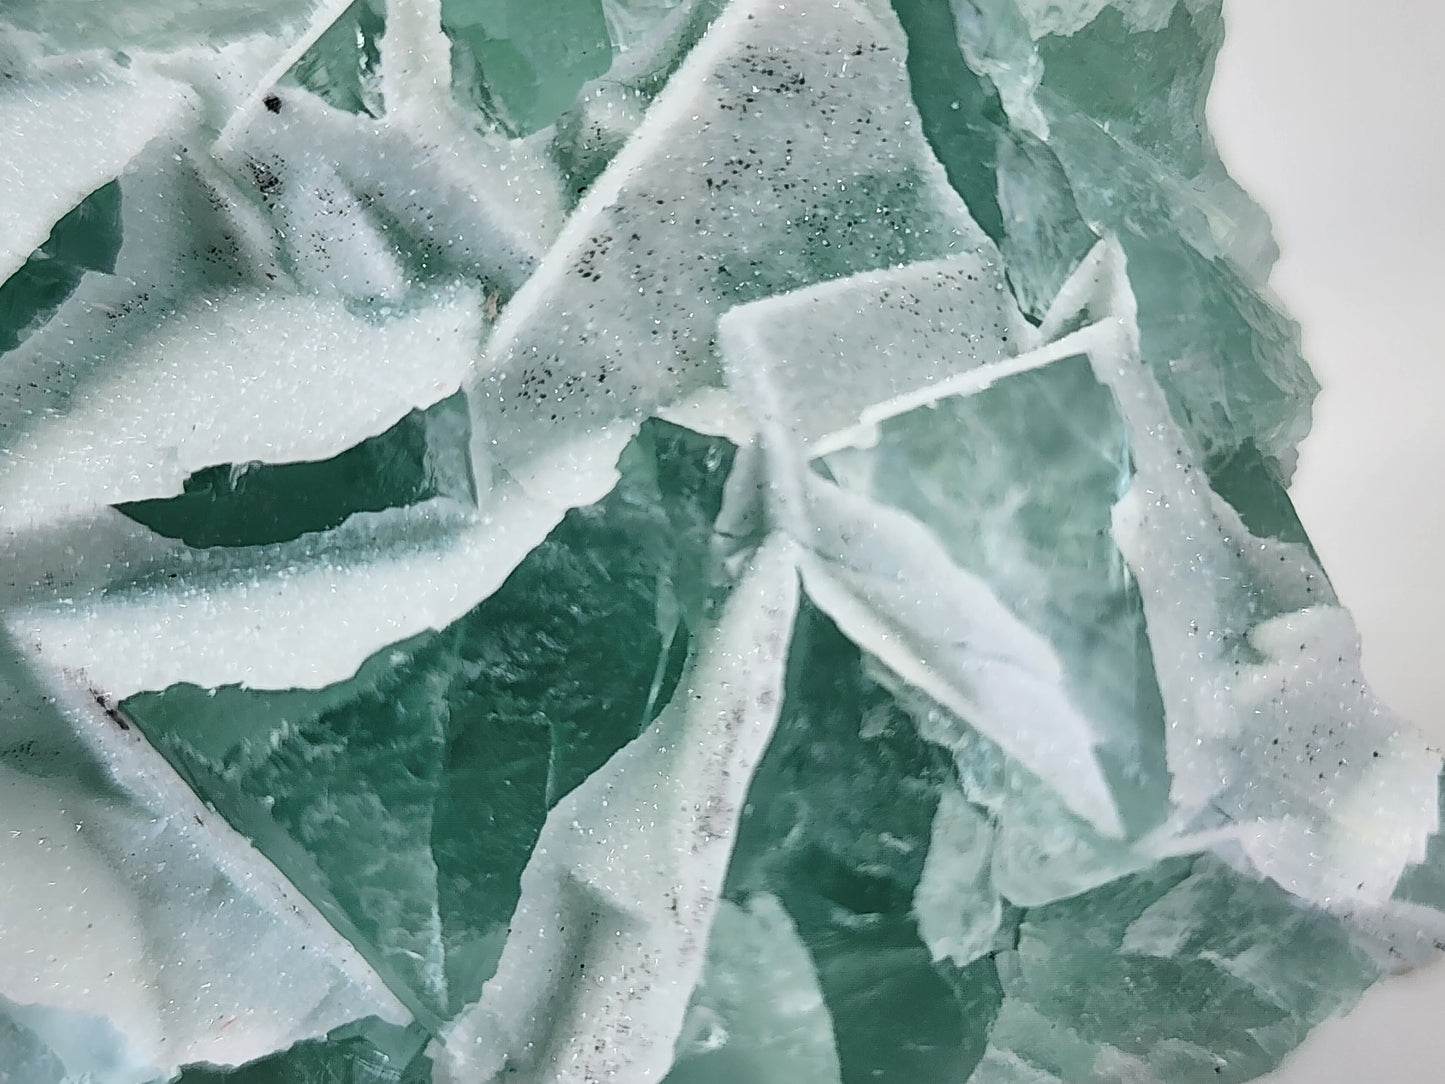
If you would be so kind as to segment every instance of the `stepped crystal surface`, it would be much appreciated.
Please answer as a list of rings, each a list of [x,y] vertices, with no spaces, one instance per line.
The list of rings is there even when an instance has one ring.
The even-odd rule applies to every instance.
[[[0,1080],[17,1084],[1178,1084],[1256,1079],[1378,979],[1432,959],[1445,944],[1441,758],[1365,687],[1355,633],[1291,506],[1286,487],[1317,386],[1265,284],[1275,253],[1265,217],[1225,173],[1204,126],[1204,100],[1224,30],[1218,0],[275,0],[247,3],[0,3],[0,650]]]

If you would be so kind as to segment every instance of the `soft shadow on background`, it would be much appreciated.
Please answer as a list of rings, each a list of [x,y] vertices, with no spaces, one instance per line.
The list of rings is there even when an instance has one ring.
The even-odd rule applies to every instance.
[[[1300,514],[1343,600],[1355,614],[1363,639],[1365,672],[1385,701],[1422,729],[1437,746],[1445,746],[1445,428],[1445,347],[1437,323],[1445,304],[1445,4],[1432,0],[1225,0],[1229,35],[1210,102],[1210,121],[1232,174],[1270,211],[1283,254],[1271,282],[1288,310],[1303,323],[1306,353],[1322,383],[1312,435],[1303,447],[1294,493]],[[1269,1084],[1438,1084],[1445,1079],[1445,964],[1373,989],[1349,1017],[1324,1025]]]

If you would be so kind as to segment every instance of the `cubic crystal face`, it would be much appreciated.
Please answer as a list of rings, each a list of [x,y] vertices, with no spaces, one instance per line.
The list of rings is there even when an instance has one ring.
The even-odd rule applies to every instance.
[[[0,1080],[26,1084],[646,1084],[1181,1084],[1255,1079],[1380,977],[1431,958],[1445,942],[1441,759],[1364,686],[1355,636],[1285,490],[1315,388],[1294,328],[1264,290],[1274,250],[1264,216],[1223,172],[1202,120],[1222,26],[1218,0],[305,0],[218,11],[197,2],[53,3],[0,10],[0,125],[10,149],[0,202],[0,616]]]

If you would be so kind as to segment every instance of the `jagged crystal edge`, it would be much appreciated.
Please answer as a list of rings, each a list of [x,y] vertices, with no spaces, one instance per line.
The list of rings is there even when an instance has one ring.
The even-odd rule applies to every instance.
[[[59,811],[18,846],[47,848],[75,820],[64,861],[95,860],[139,899],[149,866],[169,870],[155,916],[182,914],[209,877],[230,909],[248,909],[263,948],[215,1004],[182,990],[148,1017],[163,979],[133,960],[135,999],[97,1004],[62,972],[41,1010],[5,985],[5,1036],[38,1072],[142,1083],[189,1061],[235,1064],[308,1036],[333,1035],[253,1073],[426,1072],[415,1036],[335,1026],[371,1014],[402,1020],[397,994],[431,1033],[442,1031],[433,996],[379,964],[392,991],[332,930],[341,929],[377,962],[353,913],[290,903],[270,859],[318,837],[253,832],[264,858],[209,815],[155,753],[170,733],[132,694],[240,686],[331,695],[364,664],[428,629],[450,629],[498,592],[573,509],[590,515],[648,464],[638,427],[654,413],[737,445],[709,577],[694,553],[673,568],[655,603],[666,638],[645,701],[661,713],[575,792],[552,794],[496,976],[430,1051],[442,1078],[586,1079],[588,1073],[709,1080],[732,1034],[823,1080],[898,1071],[992,1080],[1249,1079],[1380,972],[1433,951],[1438,759],[1364,689],[1353,634],[1281,489],[1314,390],[1287,323],[1258,295],[1273,252],[1261,216],[1226,178],[1198,121],[1221,22],[1213,4],[944,2],[582,3],[570,32],[608,52],[612,64],[571,55],[545,101],[496,66],[486,4],[357,2],[227,20],[188,4],[85,30],[29,17],[0,40],[0,60],[27,91],[0,108],[33,167],[15,174],[5,272],[42,266],[64,213],[120,176],[120,249],[60,275],[68,300],[29,305],[3,361],[17,391],[0,413],[0,542],[17,573],[0,593],[13,650],[10,806]],[[856,724],[868,741],[901,726],[940,759],[917,778],[937,807],[916,839],[881,833],[911,858],[899,935],[914,939],[887,980],[990,1021],[982,1034],[952,1035],[946,1061],[873,1065],[839,978],[795,890],[759,871],[743,796],[788,714],[782,670],[798,604],[797,635],[828,621],[887,710]],[[927,466],[929,428],[1029,393],[1097,404],[1078,447],[1105,449],[1110,572],[1092,589],[1118,611],[1134,692],[1099,682],[1090,654],[1018,594],[1027,556],[980,557],[957,544],[958,515],[1002,514],[992,495],[900,490],[886,479]],[[462,481],[284,539],[215,538],[207,549],[156,536],[107,507],[175,498],[198,471],[339,457],[463,387],[470,417],[438,430],[411,475]],[[1178,984],[1236,982],[1258,1019],[1253,1048],[1204,1015],[1161,1025],[1153,1046],[1042,1014],[1049,984],[1029,963],[1045,945],[1061,969],[1095,899],[1137,913],[1112,950],[1126,969],[1184,953]],[[1221,897],[1273,917],[1279,975],[1226,952],[1197,910]],[[736,992],[747,981],[799,1000],[797,1017],[759,1018]],[[562,904],[618,931],[553,941],[548,926]],[[1134,87],[1080,79],[1100,49],[1123,57]],[[544,944],[580,976],[539,981],[525,963]],[[164,398],[185,388],[212,416],[179,419]],[[757,680],[734,728],[709,711]],[[139,865],[118,855],[145,817],[155,818]],[[1304,945],[1336,973],[1294,979]],[[616,865],[589,856],[599,840],[638,849]],[[657,786],[656,766],[669,756],[689,794]],[[95,1036],[83,1049],[48,1049],[66,1027]],[[759,969],[761,945],[788,961],[786,978]],[[284,959],[296,979],[266,984],[259,971]],[[325,959],[304,967],[293,946],[303,936]],[[786,240],[756,260],[753,237]],[[579,996],[565,1021],[544,1006]]]

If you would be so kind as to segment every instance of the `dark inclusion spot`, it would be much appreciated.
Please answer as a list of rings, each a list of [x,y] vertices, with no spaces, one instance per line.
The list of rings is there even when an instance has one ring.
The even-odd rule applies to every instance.
[[[280,114],[282,107],[282,103],[279,96],[273,94],[267,96],[263,99],[263,103],[266,109],[274,114]]]

